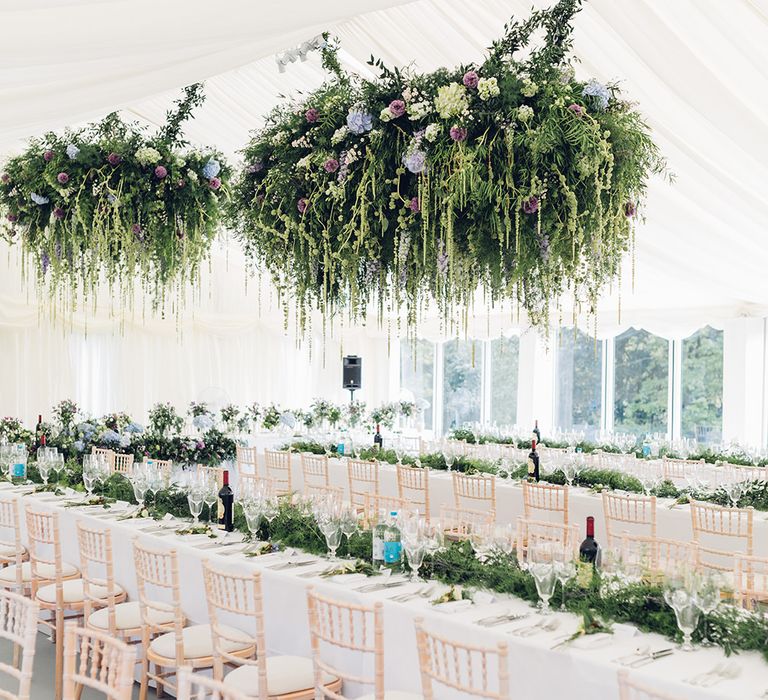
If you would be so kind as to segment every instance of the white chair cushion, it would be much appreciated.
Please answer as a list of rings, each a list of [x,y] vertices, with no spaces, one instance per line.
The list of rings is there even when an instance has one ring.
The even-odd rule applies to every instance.
[[[0,558],[10,559],[15,558],[16,554],[16,549],[14,545],[10,544],[6,544],[0,543]],[[22,547],[22,552],[26,553],[26,548]]]
[[[314,675],[312,659],[297,656],[281,655],[266,658],[268,694],[270,697],[313,689],[314,685]],[[259,682],[257,666],[243,664],[226,675],[223,682],[228,687],[236,689],[248,697],[258,697],[258,686]],[[329,684],[337,679],[333,676],[325,673],[324,684]]]
[[[81,603],[85,600],[84,589],[84,583],[82,579],[70,579],[63,582],[62,586],[63,598],[63,603]],[[49,584],[38,589],[37,594],[37,599],[46,603],[56,603],[56,584]],[[93,598],[105,598],[108,594],[107,589],[99,586],[95,586],[91,585],[89,589],[90,596]],[[121,594],[122,590],[119,585],[115,584],[115,595]]]
[[[423,696],[416,694],[400,691],[385,691],[384,700],[423,700]],[[357,699],[359,700],[375,700],[375,693],[371,693]]]
[[[142,626],[140,605],[138,601],[118,603],[115,607],[115,623],[118,630],[136,629]],[[150,607],[148,609],[148,615],[151,622],[157,624],[164,624],[172,622],[174,618],[172,606],[168,606],[153,601],[153,606],[167,608],[167,612]],[[88,626],[105,630],[109,628],[109,612],[106,607],[93,612],[88,619]]]
[[[191,659],[212,656],[213,652],[212,632],[209,624],[186,627],[183,631],[183,650],[184,658]],[[175,658],[176,653],[175,644],[175,632],[169,632],[155,638],[150,644],[150,648],[153,653],[168,658]],[[227,636],[242,641],[235,641],[225,640],[223,644],[224,651],[233,652],[244,649],[252,644],[251,638],[238,630],[225,626],[221,626],[222,632]]]
[[[0,569],[0,583],[16,583],[16,565],[12,565]],[[56,575],[55,568],[52,564],[39,563],[36,568],[38,576],[45,578],[47,580],[53,580]],[[31,582],[32,571],[30,562],[25,562],[21,564],[22,572],[22,582]],[[79,574],[77,567],[67,563],[62,563],[62,575],[66,577]]]

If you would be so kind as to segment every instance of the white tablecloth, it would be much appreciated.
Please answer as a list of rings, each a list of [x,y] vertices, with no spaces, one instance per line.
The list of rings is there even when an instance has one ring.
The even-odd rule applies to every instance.
[[[23,505],[34,502],[37,506],[59,511],[65,560],[79,565],[75,522],[80,519],[112,529],[116,579],[134,600],[137,593],[131,544],[137,536],[159,547],[174,547],[179,553],[183,606],[191,622],[207,621],[201,561],[211,557],[220,567],[240,571],[262,569],[265,601],[265,630],[269,654],[310,654],[306,607],[306,588],[311,585],[328,594],[368,603],[380,598],[384,604],[385,636],[385,675],[387,688],[420,693],[420,681],[413,623],[415,617],[424,617],[429,628],[462,641],[490,646],[503,639],[509,644],[515,698],[618,698],[616,675],[619,666],[611,660],[645,646],[657,649],[669,647],[671,642],[655,635],[630,634],[622,625],[606,646],[589,650],[570,647],[550,650],[561,636],[576,629],[578,619],[570,614],[557,615],[563,619],[558,630],[526,639],[506,633],[535,619],[532,613],[527,619],[490,629],[474,624],[479,618],[500,613],[511,606],[517,612],[534,613],[528,604],[516,599],[476,605],[455,614],[440,613],[423,598],[404,603],[389,600],[393,595],[417,589],[419,583],[374,593],[356,593],[355,586],[302,575],[310,569],[318,571],[326,564],[280,571],[267,568],[285,556],[281,553],[248,560],[241,554],[230,555],[234,547],[211,550],[199,549],[200,542],[182,541],[174,534],[160,536],[139,532],[148,525],[145,521],[119,521],[105,516],[103,509],[80,510],[62,507],[61,501],[50,500],[50,495],[21,497],[16,488],[2,488],[1,497],[14,494]],[[710,669],[725,658],[723,652],[716,648],[687,653],[677,652],[633,673],[680,698],[757,698],[768,688],[768,664],[756,653],[747,653],[734,657],[742,672],[738,678],[724,681],[707,690],[685,684],[682,680]],[[441,700],[459,696],[437,691]]]

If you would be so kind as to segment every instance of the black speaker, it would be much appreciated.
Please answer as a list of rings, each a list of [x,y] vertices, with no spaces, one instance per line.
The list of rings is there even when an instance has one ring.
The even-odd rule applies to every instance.
[[[357,356],[352,355],[343,357],[343,388],[349,390],[358,390],[362,388],[362,358]]]

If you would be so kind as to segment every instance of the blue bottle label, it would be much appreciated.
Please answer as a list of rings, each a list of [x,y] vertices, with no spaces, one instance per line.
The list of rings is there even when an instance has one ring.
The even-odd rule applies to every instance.
[[[342,455],[344,455],[344,445],[343,443],[339,443],[337,447],[337,454]]]
[[[17,463],[13,465],[13,469],[12,473],[13,477],[25,477],[25,463]]]
[[[402,547],[401,542],[393,541],[384,541],[384,559],[385,563],[398,563],[401,559],[401,551]]]
[[[644,445],[642,449],[642,453],[644,457],[650,456],[651,452],[651,448],[650,445]]]

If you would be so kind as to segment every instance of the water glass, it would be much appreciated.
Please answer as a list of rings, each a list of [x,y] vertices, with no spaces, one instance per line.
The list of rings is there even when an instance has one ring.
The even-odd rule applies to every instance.
[[[549,602],[554,592],[556,581],[552,544],[540,544],[529,547],[528,554],[528,569],[533,576],[541,603],[540,613],[545,615],[550,613]]]

